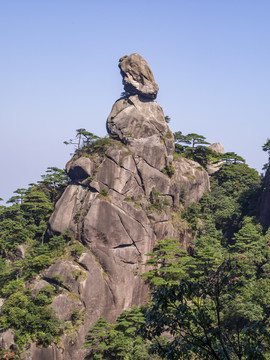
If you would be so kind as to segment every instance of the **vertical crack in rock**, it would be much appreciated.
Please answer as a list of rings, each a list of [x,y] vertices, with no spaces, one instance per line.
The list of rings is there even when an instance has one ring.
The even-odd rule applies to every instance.
[[[123,220],[122,219],[120,214],[118,214],[119,219],[125,231],[129,237],[132,243],[135,247],[139,254],[140,255],[142,255],[137,246],[135,241],[133,239],[129,233],[129,232],[124,224]]]
[[[141,222],[134,217],[132,219],[138,223],[139,225],[143,227],[143,228],[147,234],[148,235],[150,236],[149,232],[142,222]],[[130,217],[132,215],[129,213],[124,209],[120,207],[116,204],[113,205],[116,207],[121,211]]]
[[[135,159],[135,158],[134,156],[134,161],[137,171],[137,173],[141,181],[141,185],[143,190],[146,196],[146,194],[145,187],[143,177],[138,167],[138,165]]]

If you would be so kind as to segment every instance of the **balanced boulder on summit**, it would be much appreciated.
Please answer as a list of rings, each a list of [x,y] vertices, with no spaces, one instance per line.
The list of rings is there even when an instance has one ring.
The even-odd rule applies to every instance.
[[[151,99],[155,99],[157,95],[159,88],[155,82],[153,74],[147,62],[141,55],[135,53],[128,56],[127,55],[123,57],[119,60],[119,66],[123,79],[123,83],[125,91],[132,95],[138,94]]]

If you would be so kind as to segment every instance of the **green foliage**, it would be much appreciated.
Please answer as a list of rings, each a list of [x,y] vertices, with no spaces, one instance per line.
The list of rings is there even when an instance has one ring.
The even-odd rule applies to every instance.
[[[97,138],[98,139],[94,140],[86,145],[86,144],[79,150],[76,152],[78,155],[79,156],[92,156],[96,154],[102,155],[103,157],[108,147],[115,143],[113,139],[107,137],[101,138],[97,137]],[[117,142],[117,145],[119,145],[119,142]]]
[[[21,188],[18,189],[13,192],[13,193],[18,195],[16,195],[10,198],[7,202],[8,203],[10,203],[21,204],[27,192],[27,189]]]
[[[219,185],[226,189],[229,193],[233,193],[235,191],[243,191],[251,187],[257,187],[260,183],[260,177],[257,171],[253,169],[248,167],[248,165],[244,164],[237,164],[228,164],[223,166],[219,171],[215,173],[213,177],[217,180]],[[225,185],[224,187],[224,183],[228,183]]]
[[[245,163],[245,161],[242,157],[238,155],[233,152],[228,152],[224,154],[219,154],[210,148],[205,146],[209,144],[204,136],[193,133],[185,135],[180,131],[174,133],[175,141],[175,149],[176,153],[193,160],[197,162],[206,169],[207,164],[212,163],[217,163],[223,161],[227,164],[232,164]]]
[[[40,190],[44,192],[50,199],[53,204],[55,205],[55,204],[62,194],[68,184],[68,178],[65,170],[57,168],[58,167],[48,167],[48,168],[45,175],[41,175],[42,180],[38,182]]]
[[[239,231],[235,234],[233,238],[234,244],[232,247],[233,251],[238,253],[243,254],[254,251],[257,247],[262,248],[261,238],[262,228],[260,224],[255,224],[253,223],[253,219],[249,217],[245,217],[242,222],[242,226]]]
[[[189,147],[188,148],[193,149],[195,148],[195,146],[203,144],[210,144],[204,139],[206,139],[204,136],[193,133],[187,134],[188,135],[183,135],[181,131],[179,131],[174,133],[175,140],[176,144],[181,144],[181,143],[189,145],[192,145]],[[185,145],[184,148],[187,148]]]
[[[65,171],[53,167],[48,169],[46,173],[37,184],[30,184],[29,189],[18,189],[14,192],[16,196],[12,197],[9,202],[14,204],[8,207],[1,207],[0,212],[0,296],[5,299],[0,315],[0,328],[6,329],[10,328],[14,330],[16,346],[21,350],[27,344],[33,341],[45,346],[58,340],[62,330],[62,325],[54,315],[52,309],[48,308],[58,287],[45,287],[39,291],[36,297],[32,296],[31,290],[24,285],[29,284],[29,280],[39,274],[64,253],[68,245],[72,244],[73,240],[70,229],[58,236],[46,237],[47,222],[54,208],[54,204],[61,195],[67,184],[67,178]]]
[[[267,152],[268,154],[268,162],[264,165],[263,169],[268,169],[270,164],[270,139],[268,138],[266,142],[262,147],[263,151]]]
[[[167,165],[161,170],[163,173],[171,178],[173,175],[175,171],[175,169],[172,164],[168,164],[170,165]]]
[[[62,329],[61,323],[53,314],[53,310],[46,306],[51,303],[54,291],[53,287],[41,289],[36,298],[32,298],[30,289],[25,288],[23,283],[21,281],[16,287],[15,292],[10,286],[5,289],[4,293],[9,293],[10,294],[4,303],[1,309],[0,328],[13,328],[15,332],[15,337],[16,343],[21,350],[24,345],[32,341],[37,341],[38,344],[46,346],[50,344],[52,341],[60,336]],[[15,285],[13,281],[12,287]]]
[[[84,147],[87,147],[91,145],[95,140],[99,139],[99,137],[90,132],[89,132],[85,129],[81,128],[76,130],[76,134],[75,139],[71,139],[68,141],[64,141],[64,144],[68,145],[72,145],[71,144],[76,146],[76,151],[74,152],[77,152]]]
[[[155,246],[152,252],[147,254],[145,254],[151,258],[145,263],[153,268],[149,272],[142,274],[141,277],[149,282],[153,286],[164,284],[173,284],[186,277],[190,269],[193,268],[193,259],[183,250],[182,245],[177,239],[166,239],[158,242]]]
[[[168,124],[171,120],[171,119],[167,114],[164,118],[166,123]]]
[[[181,131],[179,131],[174,133],[175,143],[175,150],[176,154],[180,154],[182,156],[193,160],[197,162],[204,167],[210,162],[215,162],[220,160],[220,155],[208,147],[204,146],[209,144],[204,136],[193,133],[188,134],[184,136]]]
[[[74,310],[73,311],[71,317],[71,321],[73,326],[77,326],[83,322],[84,321],[85,311],[81,312],[80,310],[76,309]]]
[[[201,207],[199,203],[193,202],[192,202],[185,211],[184,210],[183,216],[188,222],[190,227],[194,230],[196,230],[199,219]]]
[[[11,253],[16,251],[18,245],[28,242],[29,238],[33,236],[33,232],[26,228],[26,223],[25,219],[19,217],[19,219],[12,219],[5,216],[1,222],[0,220],[0,254],[3,256],[7,256]],[[1,216],[1,210],[0,212],[0,218]],[[3,216],[4,211],[2,211]]]
[[[129,311],[125,311],[120,315],[115,324],[111,324],[103,318],[100,318],[89,331],[86,340],[87,340],[83,347],[90,348],[90,353],[87,358],[95,359],[142,360],[158,359],[158,357],[149,356],[148,351],[149,345],[145,342],[141,336],[136,333],[137,327],[144,323],[144,317],[142,312],[139,308],[135,307]]]
[[[133,196],[128,196],[124,198],[125,201],[129,201],[132,202],[135,208],[140,209],[142,208],[140,204],[140,203],[139,199],[137,199]]]
[[[108,196],[108,190],[104,188],[104,189],[101,190],[100,193],[102,196]]]
[[[220,160],[224,161],[227,164],[232,164],[245,163],[245,160],[240,156],[233,152],[228,152],[224,154],[221,154],[220,156]]]
[[[77,211],[74,216],[74,222],[77,223],[79,222],[81,214],[81,210],[77,210]]]
[[[234,232],[239,229],[240,223],[244,216],[252,216],[256,215],[259,196],[261,189],[261,179],[259,175],[255,170],[250,168],[245,164],[229,164],[223,166],[219,171],[212,175],[211,179],[211,193],[204,195],[199,203],[191,203],[182,216],[189,221],[191,229],[203,231],[203,227],[206,222],[212,222],[215,228],[222,231],[226,238],[231,239]]]
[[[127,131],[124,135],[124,136],[130,138],[128,137],[132,137],[132,133],[128,132]]]
[[[259,293],[255,291],[251,293],[251,289],[241,282],[241,278],[246,276],[245,271],[235,262],[225,261],[216,270],[208,271],[208,277],[200,280],[183,280],[177,285],[162,285],[153,293],[153,302],[145,314],[146,322],[141,329],[142,334],[151,341],[155,340],[165,331],[171,333],[172,337],[165,345],[156,340],[151,352],[158,353],[162,358],[173,359],[226,359],[230,360],[237,359],[269,359],[270,345],[270,334],[268,328],[268,319],[267,314],[259,304],[260,300]]]
[[[199,203],[193,203],[184,211],[183,216],[188,223],[195,239],[188,252],[184,252],[177,240],[169,239],[159,242],[153,250],[147,263],[152,269],[141,276],[151,284],[152,292],[152,301],[146,312],[146,323],[142,325],[141,334],[153,343],[151,348],[153,353],[159,354],[162,358],[200,360],[212,359],[229,360],[270,359],[270,343],[269,322],[270,306],[269,298],[270,284],[270,230],[264,235],[261,226],[256,219],[257,205],[261,190],[261,178],[255,170],[251,169],[238,158],[228,162],[211,177],[211,193],[203,196]],[[165,332],[170,334],[167,342],[158,341],[158,337]]]
[[[207,164],[211,163],[212,162],[218,162],[220,159],[220,155],[218,154],[210,148],[208,147],[199,145],[193,150],[192,151],[189,149],[186,150],[186,157],[191,159],[199,163],[202,167],[206,168]]]
[[[169,200],[165,198],[153,187],[151,192],[150,195],[150,203],[148,207],[149,210],[160,211],[161,211],[165,208],[163,207],[166,206],[170,205],[170,204]]]
[[[36,225],[40,224],[41,221],[44,220],[48,219],[53,210],[53,206],[50,200],[46,195],[45,193],[35,188],[33,188],[26,194],[23,201],[21,205],[21,208],[25,215],[25,217],[34,219],[34,221]]]
[[[85,250],[82,246],[78,245],[74,245],[76,246],[73,246],[71,251],[71,255],[76,258],[79,258],[80,256]]]

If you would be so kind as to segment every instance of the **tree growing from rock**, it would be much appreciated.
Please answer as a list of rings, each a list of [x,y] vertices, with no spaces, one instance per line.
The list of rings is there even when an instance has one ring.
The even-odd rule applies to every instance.
[[[44,190],[44,192],[48,194],[53,204],[55,204],[62,194],[64,190],[68,184],[68,177],[65,170],[64,169],[60,169],[56,167],[48,167],[46,171],[46,174],[42,175],[41,176],[42,180],[38,182],[40,189]]]
[[[268,154],[268,163],[267,163],[264,165],[263,169],[267,169],[269,167],[270,163],[270,139],[267,139],[266,143],[262,146],[263,151],[267,152]]]
[[[140,360],[161,359],[157,356],[152,356],[148,354],[149,346],[139,334],[137,334],[137,328],[144,323],[144,317],[140,308],[136,307],[128,311],[125,311],[120,315],[115,324],[110,324],[107,320],[100,318],[90,329],[86,338],[85,348],[89,348],[90,352],[87,358],[92,359],[125,360]]]
[[[18,194],[13,196],[6,202],[9,203],[20,204],[22,203],[25,196],[27,192],[27,189],[23,188],[20,188],[12,192],[15,194]]]
[[[175,143],[175,152],[185,157],[193,160],[197,162],[205,168],[209,162],[219,161],[219,154],[218,154],[210,148],[204,145],[209,145],[209,142],[207,142],[205,136],[194,133],[192,133],[185,135],[180,131],[174,133]]]
[[[174,133],[175,138],[176,144],[183,143],[191,146],[185,147],[194,150],[195,147],[199,145],[206,145],[210,143],[208,142],[207,142],[205,137],[202,135],[201,135],[194,133],[190,133],[186,135],[183,135],[181,131],[179,131]]]
[[[98,139],[99,139],[99,137],[90,132],[83,128],[81,128],[76,130],[76,134],[75,139],[71,139],[68,141],[64,141],[64,144],[69,145],[71,144],[76,146],[76,148],[75,152],[79,151],[79,150],[85,146],[89,146],[92,142]]]
[[[220,159],[226,163],[227,164],[232,164],[245,163],[245,159],[233,152],[226,152],[228,153],[222,154],[220,155]]]

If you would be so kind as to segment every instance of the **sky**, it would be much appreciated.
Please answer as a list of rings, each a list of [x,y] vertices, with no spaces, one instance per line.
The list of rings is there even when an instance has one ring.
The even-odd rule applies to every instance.
[[[270,136],[270,21],[270,0],[228,0],[0,0],[0,162],[1,166],[0,187],[0,197],[6,201],[13,195],[13,191],[19,188],[27,188],[29,183],[37,182],[50,166],[64,168],[74,150],[73,146],[67,146],[62,143],[74,137],[78,128],[83,128],[100,136],[106,136],[106,120],[113,104],[119,97],[123,89],[118,63],[120,57],[136,52],[141,54],[150,65],[160,89],[156,100],[171,119],[169,126],[173,132],[180,131],[184,134],[194,132],[204,136],[211,143],[220,142],[227,151],[232,151],[245,158],[248,165],[260,172],[267,159],[267,154],[262,151],[262,146]]]

